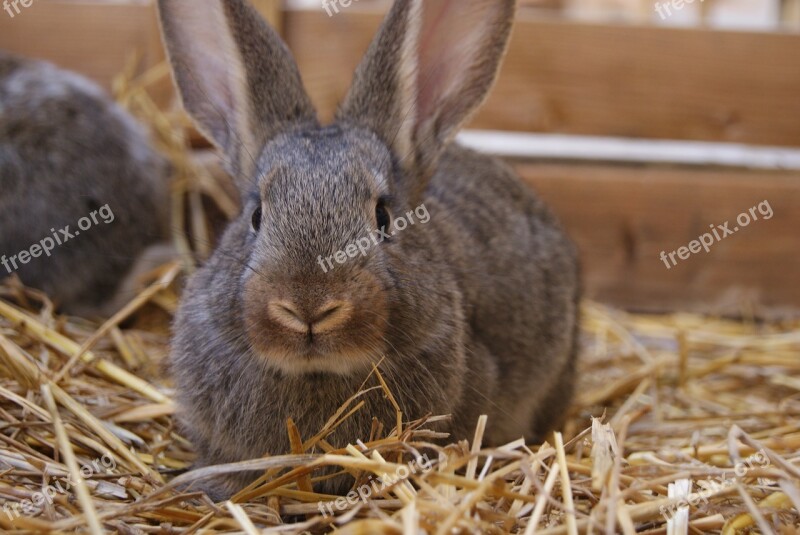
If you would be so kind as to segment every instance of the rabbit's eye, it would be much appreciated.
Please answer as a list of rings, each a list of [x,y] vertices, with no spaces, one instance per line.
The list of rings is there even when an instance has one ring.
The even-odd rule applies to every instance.
[[[391,217],[387,208],[385,201],[382,200],[378,202],[376,208],[376,220],[378,228],[388,233],[389,228],[391,223]]]
[[[255,232],[259,232],[261,226],[262,216],[262,209],[260,205],[254,212],[252,216],[252,227]]]

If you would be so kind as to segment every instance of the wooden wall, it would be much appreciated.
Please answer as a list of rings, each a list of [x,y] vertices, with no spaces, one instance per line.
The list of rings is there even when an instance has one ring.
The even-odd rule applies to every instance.
[[[471,127],[487,129],[662,139],[726,141],[764,145],[800,146],[800,98],[793,98],[800,94],[800,34],[768,34],[587,24],[539,20],[523,12],[517,20],[511,45],[498,84]],[[304,74],[305,84],[327,118],[347,91],[353,71],[380,22],[381,11],[352,9],[331,17],[319,11],[289,11],[285,17],[285,34]]]
[[[523,178],[536,189],[557,212],[582,250],[588,294],[592,297],[628,308],[645,311],[678,310],[731,314],[765,313],[764,306],[777,313],[800,308],[800,175],[791,172],[652,166],[521,162],[516,166]],[[730,231],[738,226],[735,218],[766,200],[774,214],[769,220],[760,218],[710,246],[708,254],[703,250],[678,263],[668,269],[660,257],[661,252],[672,253],[712,229],[708,225],[723,225],[728,221]]]

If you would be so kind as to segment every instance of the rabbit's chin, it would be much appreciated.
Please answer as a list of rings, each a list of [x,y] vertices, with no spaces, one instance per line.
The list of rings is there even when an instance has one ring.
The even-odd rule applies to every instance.
[[[342,376],[348,376],[366,372],[379,362],[383,358],[380,352],[353,349],[332,353],[320,353],[312,352],[301,354],[279,349],[261,350],[255,348],[256,357],[263,359],[266,364],[274,370],[290,376],[297,376],[313,374],[330,374]]]

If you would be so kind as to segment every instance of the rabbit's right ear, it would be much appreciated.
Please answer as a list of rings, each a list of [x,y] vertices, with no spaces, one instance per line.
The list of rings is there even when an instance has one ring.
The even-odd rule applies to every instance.
[[[337,117],[369,128],[390,146],[401,164],[416,177],[416,183],[408,185],[408,191],[418,198],[436,167],[438,158],[460,129],[481,104],[492,87],[508,43],[515,11],[515,0],[396,0],[356,73],[352,88],[339,111]]]
[[[203,132],[226,156],[229,171],[240,178],[250,179],[261,150],[265,144],[283,130],[299,123],[316,123],[315,111],[303,87],[298,68],[281,38],[245,0],[158,0],[158,8],[164,40],[176,82],[185,107]]]

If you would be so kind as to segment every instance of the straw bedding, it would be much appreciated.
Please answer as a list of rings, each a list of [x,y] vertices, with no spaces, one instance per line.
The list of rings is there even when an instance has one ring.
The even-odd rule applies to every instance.
[[[374,429],[373,436],[344,450],[333,450],[324,438],[355,411],[364,410],[356,396],[332,414],[327,426],[313,437],[300,436],[292,422],[286,422],[292,448],[285,456],[255,460],[239,465],[192,471],[193,450],[176,425],[170,384],[162,368],[169,344],[169,325],[178,297],[181,273],[191,269],[191,258],[207,256],[213,237],[212,213],[227,215],[235,213],[235,201],[223,182],[194,164],[180,120],[156,110],[142,88],[164,74],[158,70],[135,82],[123,76],[116,87],[120,100],[153,125],[159,144],[176,166],[174,236],[184,261],[159,269],[131,304],[103,324],[57,316],[46,297],[8,280],[0,289],[0,524],[4,532],[235,533],[543,533],[799,533],[800,516],[800,321],[729,320],[684,314],[645,316],[628,314],[589,302],[584,303],[580,384],[567,426],[544,444],[483,445],[484,420],[477,422],[474,440],[426,450],[432,436],[427,426],[443,414],[409,422],[403,415]],[[263,477],[227,502],[214,504],[190,485],[210,473],[246,468],[261,470]],[[349,499],[314,494],[313,482],[327,465],[352,473],[359,481]],[[387,404],[395,402],[376,368],[364,387],[384,389]]]

